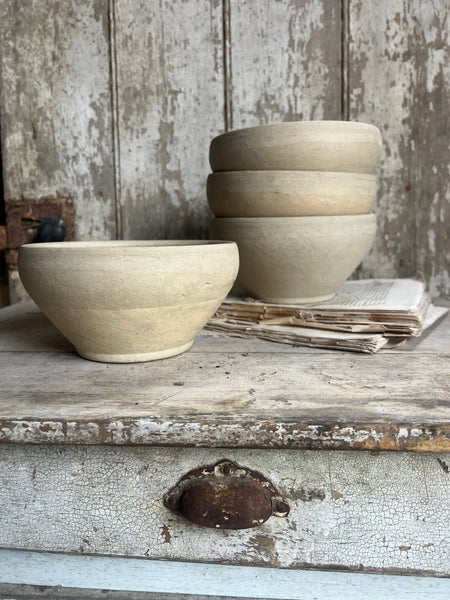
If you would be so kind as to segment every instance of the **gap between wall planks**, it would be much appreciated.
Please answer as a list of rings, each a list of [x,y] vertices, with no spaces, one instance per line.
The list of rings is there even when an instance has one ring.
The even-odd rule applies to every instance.
[[[110,52],[110,70],[111,92],[111,112],[112,116],[111,123],[113,146],[114,180],[114,191],[115,207],[116,239],[124,239],[123,232],[123,222],[121,200],[120,158],[119,113],[118,100],[117,59],[116,30],[116,11],[115,0],[108,0],[108,21]]]

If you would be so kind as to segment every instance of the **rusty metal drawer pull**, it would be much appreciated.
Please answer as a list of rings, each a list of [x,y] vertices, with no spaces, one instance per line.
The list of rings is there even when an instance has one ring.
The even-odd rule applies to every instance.
[[[181,514],[190,521],[204,527],[227,529],[243,529],[255,527],[263,523],[271,516],[286,517],[289,513],[289,505],[278,493],[273,484],[260,473],[241,466],[228,460],[222,460],[218,463],[194,470],[183,476],[176,486],[164,496],[164,505],[174,512]]]

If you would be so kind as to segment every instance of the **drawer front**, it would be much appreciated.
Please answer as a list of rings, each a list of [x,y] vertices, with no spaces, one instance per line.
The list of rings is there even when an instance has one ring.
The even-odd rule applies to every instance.
[[[374,454],[352,451],[248,450],[83,446],[4,445],[0,450],[0,546],[10,548],[129,556],[302,568],[310,566],[434,574],[448,574],[450,547],[447,530],[450,495],[449,454],[391,453]],[[259,472],[269,479],[291,506],[286,518],[271,517],[264,523],[252,529],[226,530],[201,527],[170,511],[163,505],[163,497],[183,476],[194,468],[215,463],[225,458]]]

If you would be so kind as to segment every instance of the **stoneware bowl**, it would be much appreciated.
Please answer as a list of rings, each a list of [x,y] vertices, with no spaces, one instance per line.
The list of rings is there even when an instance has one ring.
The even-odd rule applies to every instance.
[[[364,214],[370,211],[376,197],[376,179],[374,175],[354,173],[338,173],[311,171],[230,171],[210,174],[207,181],[207,195],[210,208],[216,217],[263,217],[341,215]]]
[[[375,214],[345,216],[251,218],[215,218],[211,224],[211,237],[236,241],[239,249],[240,261],[238,281],[247,294],[255,298],[274,303],[300,304],[325,301],[332,297],[361,261],[373,243],[376,229]]]
[[[136,362],[160,359],[181,353],[191,346],[195,336],[214,313],[232,286],[238,270],[238,250],[234,242],[196,241],[111,241],[107,242],[72,242],[29,244],[21,247],[19,255],[19,273],[25,288],[40,308],[60,331],[73,343],[78,353],[88,359],[105,362]]]
[[[370,124],[341,121],[303,121],[266,125],[237,130],[220,135],[212,140],[210,148],[210,163],[213,171],[261,170],[301,170],[367,173],[373,173],[380,157],[381,149],[381,136],[378,128]]]

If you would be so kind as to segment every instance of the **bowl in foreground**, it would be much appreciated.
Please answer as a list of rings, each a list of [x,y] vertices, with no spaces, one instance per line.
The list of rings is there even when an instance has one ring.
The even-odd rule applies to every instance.
[[[270,171],[241,171],[221,172],[210,174],[207,181],[207,195],[210,208],[216,217],[264,217],[341,215],[364,214],[369,212],[376,198],[376,179],[374,175],[354,173],[337,173],[310,171]]]
[[[195,336],[214,313],[232,286],[238,270],[238,253],[236,245],[231,242],[197,241],[110,241],[106,242],[71,242],[30,244],[22,246],[19,253],[19,273],[25,288],[36,303],[53,323],[74,345],[78,353],[85,358],[105,362],[139,362],[169,357],[187,350],[192,344]]]
[[[213,171],[265,170],[298,170],[373,173],[379,160],[381,151],[381,135],[378,128],[369,124],[344,121],[300,121],[265,125],[232,131],[218,136],[213,139],[210,146],[210,163]]]
[[[376,226],[375,214],[362,215],[318,217],[230,218],[214,218],[211,223],[211,237],[236,241],[239,249],[240,259],[238,282],[250,296],[272,303],[302,304],[325,301],[333,297],[341,285],[351,274],[369,250],[375,238]]]

